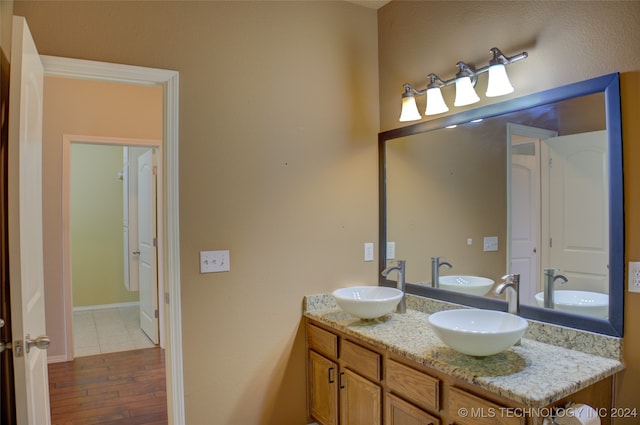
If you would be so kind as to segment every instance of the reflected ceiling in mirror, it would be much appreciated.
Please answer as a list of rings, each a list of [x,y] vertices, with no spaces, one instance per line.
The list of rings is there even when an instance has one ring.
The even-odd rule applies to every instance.
[[[622,334],[623,253],[621,145],[618,74],[606,76],[386,132],[380,134],[380,192],[381,270],[384,266],[387,241],[395,244],[395,258],[406,260],[410,292],[478,307],[504,309],[504,302],[497,300],[490,289],[482,298],[466,294],[478,294],[478,288],[455,288],[456,292],[431,288],[431,257],[441,257],[454,267],[439,270],[442,276],[483,277],[500,283],[500,277],[508,272],[520,272],[522,279],[523,316],[613,335]],[[601,134],[600,167],[593,167],[594,156],[589,152],[586,168],[600,170],[594,174],[600,191],[585,191],[586,184],[578,183],[568,197],[549,203],[549,187],[559,187],[540,164],[549,164],[554,140],[548,138],[555,135],[582,138],[584,134]],[[552,267],[569,277],[565,289],[594,291],[610,296],[609,317],[591,319],[539,307],[534,296],[543,290],[543,268]],[[549,226],[557,216],[570,221],[563,233],[583,236],[556,238],[556,247],[567,244],[591,252],[596,244],[600,257],[587,255],[580,266],[550,252]],[[535,184],[522,188],[518,173],[520,158],[537,156],[538,183],[537,204],[532,204],[524,194],[535,188]],[[535,223],[536,240],[528,245],[529,254],[524,259],[517,249],[524,222]],[[589,232],[574,228],[578,210]],[[587,277],[585,264],[598,265]],[[382,285],[392,283],[381,278]],[[575,194],[588,193],[581,198]]]

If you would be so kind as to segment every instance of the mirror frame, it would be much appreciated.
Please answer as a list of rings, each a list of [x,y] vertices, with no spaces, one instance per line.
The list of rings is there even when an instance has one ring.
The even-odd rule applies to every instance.
[[[520,315],[525,318],[598,333],[618,337],[623,336],[624,282],[624,215],[622,149],[622,135],[619,73],[613,73],[584,81],[469,110],[435,119],[379,133],[378,137],[379,181],[379,273],[386,268],[387,222],[386,205],[387,201],[386,182],[386,143],[394,139],[427,132],[453,125],[459,125],[481,118],[485,119],[505,114],[600,92],[604,92],[608,144],[609,186],[609,319],[595,318],[526,305],[520,305]],[[507,311],[507,302],[502,300],[476,296],[407,283],[406,293],[479,308]],[[395,286],[397,282],[386,279],[379,274],[379,286]]]

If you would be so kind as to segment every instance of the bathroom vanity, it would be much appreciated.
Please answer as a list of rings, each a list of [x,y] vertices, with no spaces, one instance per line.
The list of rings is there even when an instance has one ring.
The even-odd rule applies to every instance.
[[[432,331],[427,321],[427,316],[435,311],[459,306],[408,295],[406,314],[393,313],[376,320],[360,320],[347,314],[337,307],[330,295],[306,296],[304,310],[307,344],[308,395],[309,415],[321,425],[353,424],[383,425],[484,425],[526,425],[541,424],[554,406],[565,406],[568,402],[585,403],[600,409],[602,424],[611,424],[610,418],[613,376],[623,368],[616,351],[619,340],[591,334],[577,335],[571,329],[555,328],[558,338],[571,346],[588,348],[586,352],[534,340],[549,338],[549,330],[541,331],[533,325],[520,344],[494,356],[476,357],[464,355],[444,345]],[[599,340],[585,341],[592,337]]]

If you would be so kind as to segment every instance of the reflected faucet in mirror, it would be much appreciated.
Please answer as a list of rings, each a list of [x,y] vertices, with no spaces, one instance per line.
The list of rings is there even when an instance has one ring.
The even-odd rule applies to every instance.
[[[520,299],[519,294],[520,274],[509,274],[502,277],[505,280],[495,288],[495,295],[501,295],[506,289],[506,298],[508,305],[508,313],[515,314],[519,315],[520,309]]]
[[[448,262],[441,262],[439,257],[431,257],[431,286],[434,288],[439,288],[440,286],[439,279],[439,275],[440,267],[444,266],[448,268],[448,269],[452,269],[454,267]]]
[[[544,308],[554,308],[554,303],[555,281],[560,280],[563,284],[568,282],[568,280],[564,275],[555,275],[556,269],[554,268],[544,268]]]
[[[389,262],[389,264],[381,273],[383,277],[387,278],[391,272],[396,271],[398,275],[397,285],[397,289],[401,290],[403,294],[402,298],[399,303],[396,312],[402,314],[406,313],[406,299],[405,294],[406,290],[405,271],[405,260],[397,260]]]

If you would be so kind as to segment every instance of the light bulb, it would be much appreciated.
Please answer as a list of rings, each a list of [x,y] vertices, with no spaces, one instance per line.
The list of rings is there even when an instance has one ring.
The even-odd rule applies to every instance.
[[[456,95],[454,103],[455,107],[469,105],[477,102],[480,100],[475,91],[472,85],[470,76],[464,76],[456,79],[455,86],[456,84]]]
[[[427,99],[425,115],[434,115],[443,113],[449,111],[449,109],[444,100],[440,87],[433,87],[427,89],[427,94],[426,92]]]
[[[402,101],[402,105],[401,114],[399,120],[400,122],[413,121],[421,119],[421,116],[418,110],[415,98],[416,97],[412,95],[404,96],[403,94]]]
[[[488,72],[488,84],[486,94],[487,97],[495,97],[505,95],[513,92],[514,89],[510,82],[506,72],[505,64],[500,63],[491,65]]]

